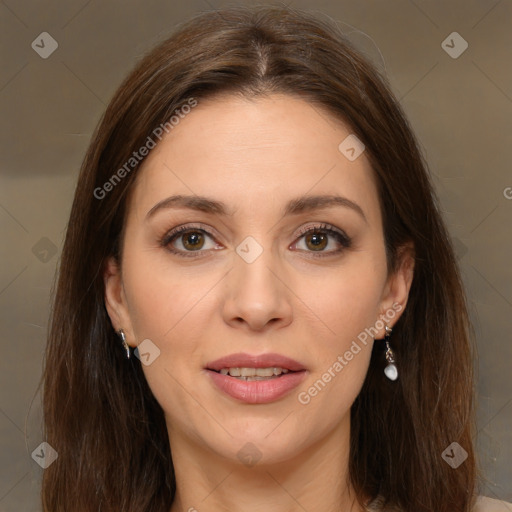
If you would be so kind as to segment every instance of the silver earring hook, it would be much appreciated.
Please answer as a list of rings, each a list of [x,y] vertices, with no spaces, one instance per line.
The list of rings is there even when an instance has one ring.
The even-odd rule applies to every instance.
[[[126,337],[124,332],[121,328],[118,332],[118,334],[121,340],[123,346],[126,351],[126,356],[128,360],[130,357],[130,348],[126,341]]]

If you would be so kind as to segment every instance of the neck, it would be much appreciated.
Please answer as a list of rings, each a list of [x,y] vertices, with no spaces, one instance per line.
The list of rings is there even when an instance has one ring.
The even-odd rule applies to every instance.
[[[262,456],[261,460],[251,466],[236,459],[226,458],[198,445],[176,431],[170,434],[171,446],[177,486],[176,494],[170,512],[218,512],[238,510],[249,512],[268,510],[275,512],[299,512],[319,510],[326,512],[360,512],[364,510],[358,504],[348,476],[350,426],[348,414],[347,424],[341,425],[326,436],[309,445],[306,449],[285,460],[270,460]]]

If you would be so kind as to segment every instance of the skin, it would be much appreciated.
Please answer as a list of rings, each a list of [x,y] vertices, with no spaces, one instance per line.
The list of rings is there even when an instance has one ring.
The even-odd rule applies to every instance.
[[[305,406],[296,396],[314,384],[351,345],[357,336],[397,304],[401,309],[388,324],[391,328],[405,308],[413,274],[413,256],[406,250],[399,271],[388,276],[379,203],[372,170],[364,153],[351,163],[337,147],[351,133],[349,127],[316,106],[293,96],[275,95],[249,100],[231,94],[201,101],[148,156],[140,170],[130,201],[126,220],[121,268],[111,258],[105,272],[106,304],[114,329],[123,329],[131,347],[148,338],[160,349],[160,356],[143,369],[150,387],[165,413],[177,482],[177,495],[170,512],[242,510],[247,511],[358,511],[354,491],[347,482],[350,432],[350,409],[366,377],[373,343],[372,338],[344,368]],[[276,352],[297,360],[307,368],[307,377],[296,390],[271,404],[246,404],[220,392],[204,370],[206,363],[235,352],[259,353]],[[339,205],[283,217],[283,206],[291,199],[314,194],[340,194],[361,206],[365,219],[353,209]],[[181,208],[160,209],[147,219],[148,212],[162,199],[176,194],[205,196],[225,203],[232,216],[227,216]],[[180,257],[158,243],[172,228],[185,224],[209,230],[199,254],[190,249],[190,239],[179,235],[172,244],[185,252],[184,241],[194,257]],[[315,258],[315,246],[298,233],[300,228],[324,224],[340,229],[352,239],[351,247],[344,248],[329,234],[324,257]],[[252,236],[264,250],[253,263],[247,263],[235,250],[247,236]],[[261,457],[255,466],[245,465],[238,455],[247,442],[256,446]],[[375,338],[384,338],[383,328]]]

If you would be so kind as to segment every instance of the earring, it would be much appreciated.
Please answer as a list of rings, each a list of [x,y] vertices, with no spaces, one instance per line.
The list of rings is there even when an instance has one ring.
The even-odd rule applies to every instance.
[[[385,356],[388,364],[384,370],[386,377],[394,382],[398,377],[398,373],[396,365],[394,364],[395,362],[394,354],[389,344],[389,341],[391,337],[392,330],[393,329],[386,325],[385,328],[385,335],[386,351]]]
[[[120,329],[117,333],[119,336],[121,340],[123,347],[126,351],[126,356],[128,360],[130,357],[130,348],[126,341],[126,337],[124,332],[123,329]]]

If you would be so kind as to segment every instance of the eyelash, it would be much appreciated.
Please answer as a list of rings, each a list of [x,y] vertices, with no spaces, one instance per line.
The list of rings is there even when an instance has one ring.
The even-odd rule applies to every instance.
[[[300,239],[309,234],[326,234],[333,237],[343,247],[340,249],[325,252],[305,251],[310,253],[313,258],[321,258],[330,256],[337,254],[350,247],[351,247],[352,241],[347,235],[328,224],[322,224],[318,226],[308,227],[301,228],[297,238],[297,241],[292,244],[296,244]],[[182,257],[203,257],[198,255],[205,252],[204,250],[190,251],[184,251],[173,248],[170,244],[181,235],[191,232],[200,232],[214,239],[210,232],[201,226],[199,227],[184,225],[173,229],[164,236],[159,242],[161,246],[166,248],[172,253]]]

